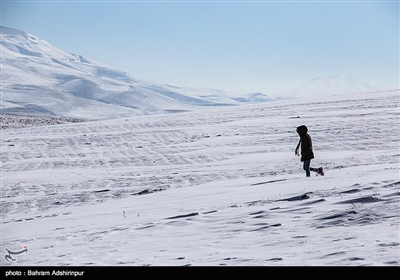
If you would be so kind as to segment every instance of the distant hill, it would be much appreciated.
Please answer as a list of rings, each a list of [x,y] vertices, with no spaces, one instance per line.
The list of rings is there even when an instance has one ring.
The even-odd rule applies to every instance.
[[[330,95],[349,94],[354,93],[371,92],[375,91],[384,90],[385,88],[378,84],[374,83],[363,77],[359,75],[349,74],[337,74],[339,75],[327,76],[320,76],[313,79],[305,83],[299,87],[294,89],[290,92],[290,96],[299,97],[318,97]]]
[[[272,100],[265,95],[259,95],[255,100],[253,95],[238,97],[221,90],[197,88],[184,88],[168,85],[156,84],[132,77],[127,73],[111,68],[106,65],[81,55],[68,53],[35,36],[16,29],[0,27],[2,36],[1,44],[2,48],[2,101],[1,112],[23,115],[32,115],[55,116],[80,119],[102,119],[167,112],[177,112],[196,109],[200,106],[231,106],[240,104],[244,102],[261,102]]]

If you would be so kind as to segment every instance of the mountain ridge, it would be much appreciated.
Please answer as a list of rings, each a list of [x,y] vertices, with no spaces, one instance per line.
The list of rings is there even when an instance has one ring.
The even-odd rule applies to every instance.
[[[328,76],[318,76],[310,80],[298,87],[294,89],[289,94],[296,97],[301,96],[316,97],[326,95],[334,95],[347,94],[367,92],[371,92],[383,90],[388,90],[383,86],[373,82],[360,75],[352,74],[344,74],[339,74]]]
[[[19,30],[1,26],[2,42],[3,78],[2,100],[8,102],[1,105],[2,113],[12,113],[16,107],[20,114],[24,107],[30,115],[33,108],[39,114],[75,118],[101,119],[112,117],[118,117],[187,110],[192,110],[202,106],[229,106],[241,104],[236,100],[231,98],[228,93],[220,90],[182,88],[173,86],[150,83],[133,77],[125,72],[114,69],[84,56],[65,52],[38,37]],[[84,115],[82,111],[88,112]]]
[[[326,77],[317,77],[290,92],[286,97],[272,97],[259,92],[252,92],[247,94],[239,95],[216,89],[180,87],[166,84],[157,84],[133,77],[127,73],[110,67],[83,55],[68,53],[54,46],[41,38],[14,28],[0,26],[2,54],[2,81],[1,104],[0,109],[2,114],[38,115],[76,119],[93,120],[124,117],[160,113],[166,113],[196,110],[201,107],[220,106],[233,106],[258,102],[268,102],[282,99],[302,97],[316,97],[366,91],[376,91],[384,88],[357,75],[346,75],[342,74]]]

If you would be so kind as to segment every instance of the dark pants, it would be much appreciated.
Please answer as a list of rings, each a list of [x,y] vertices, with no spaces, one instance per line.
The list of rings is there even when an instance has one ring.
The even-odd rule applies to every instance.
[[[306,172],[306,177],[310,177],[310,170],[316,172],[318,171],[318,169],[310,167],[310,164],[311,160],[307,160],[303,162],[303,168]]]

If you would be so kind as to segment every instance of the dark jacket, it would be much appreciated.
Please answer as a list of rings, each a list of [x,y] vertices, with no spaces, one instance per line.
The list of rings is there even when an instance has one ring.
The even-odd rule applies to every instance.
[[[307,160],[310,160],[314,158],[314,155],[312,145],[312,141],[311,136],[307,133],[308,131],[307,127],[303,125],[304,126],[299,126],[297,129],[298,134],[299,132],[300,139],[299,144],[301,144],[301,161],[303,162]]]

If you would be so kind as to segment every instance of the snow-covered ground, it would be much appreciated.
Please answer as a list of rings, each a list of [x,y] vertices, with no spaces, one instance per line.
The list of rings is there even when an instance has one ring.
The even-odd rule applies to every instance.
[[[191,112],[20,128],[1,130],[1,266],[312,266],[400,266],[399,145],[399,91],[374,93],[347,95],[315,99],[303,99],[227,107],[206,108]],[[295,127],[306,124],[313,140],[315,156],[311,166],[325,168],[325,175],[306,178],[300,160],[293,154],[298,141]],[[19,254],[8,254],[6,248],[12,252],[24,251]]]

